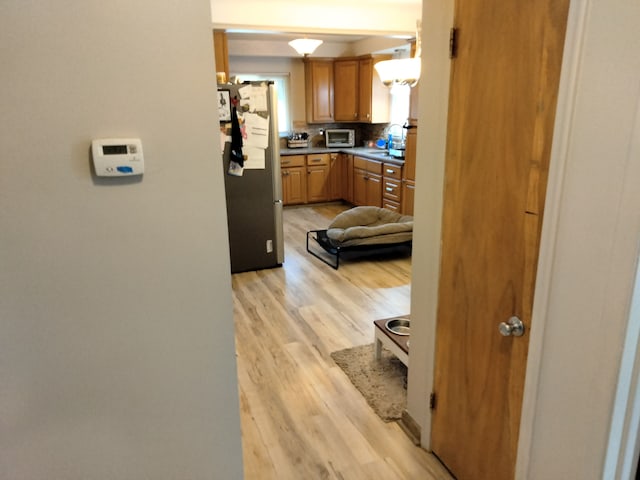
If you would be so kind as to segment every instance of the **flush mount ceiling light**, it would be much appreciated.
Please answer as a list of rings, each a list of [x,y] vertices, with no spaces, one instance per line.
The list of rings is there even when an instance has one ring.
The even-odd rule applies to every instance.
[[[416,36],[416,48],[413,58],[393,59],[379,62],[374,65],[377,72],[383,84],[388,87],[395,85],[408,85],[413,88],[418,82],[421,72],[421,42],[420,38],[421,28],[421,21],[417,19]]]
[[[314,52],[319,45],[324,42],[321,40],[305,38],[299,38],[289,42],[289,45],[297,51],[301,55],[307,56]]]

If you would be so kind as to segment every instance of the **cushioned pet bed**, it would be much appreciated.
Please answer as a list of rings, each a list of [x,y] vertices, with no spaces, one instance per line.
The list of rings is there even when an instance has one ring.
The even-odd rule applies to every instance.
[[[312,230],[307,233],[306,248],[309,253],[336,269],[339,267],[341,252],[352,251],[379,250],[383,248],[394,248],[400,246],[410,246],[412,241],[413,217],[404,215],[382,208],[370,206],[359,206],[338,214],[325,230]],[[310,248],[310,239],[322,247],[323,251],[318,253],[317,249]]]

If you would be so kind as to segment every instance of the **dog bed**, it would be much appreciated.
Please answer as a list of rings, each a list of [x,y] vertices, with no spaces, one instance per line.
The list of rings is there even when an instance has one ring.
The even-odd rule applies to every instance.
[[[323,230],[312,230],[307,233],[306,249],[309,253],[335,269],[339,268],[341,253],[348,251],[370,251],[403,246],[411,247],[413,224],[413,217],[400,214],[383,208],[371,206],[358,206],[338,214],[327,228]],[[309,247],[311,239],[323,249],[323,253]]]

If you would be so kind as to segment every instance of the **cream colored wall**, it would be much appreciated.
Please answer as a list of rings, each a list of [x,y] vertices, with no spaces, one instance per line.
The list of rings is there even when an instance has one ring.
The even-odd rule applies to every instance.
[[[347,2],[340,0],[324,0],[320,3],[316,0],[272,0],[268,2],[261,0],[244,0],[241,8],[231,8],[226,0],[211,0],[212,10],[221,13],[214,15],[213,24],[216,28],[251,28],[260,27],[274,30],[297,31],[302,33],[315,32],[325,32],[330,33],[344,31],[371,33],[389,32],[394,33],[415,33],[416,21],[421,15],[421,0],[415,0],[351,0]]]
[[[448,100],[450,61],[448,54],[449,29],[453,22],[453,3],[449,0],[424,0],[422,48],[423,75],[417,87],[419,91],[419,109],[414,223],[414,237],[412,257],[412,293],[411,300],[412,332],[408,386],[407,412],[422,426],[422,444],[429,448],[431,419],[428,403],[433,381],[436,312],[438,295],[442,201],[444,178],[444,161],[446,142],[446,122],[448,111]]]
[[[29,2],[6,0],[0,4],[0,86],[0,413],[0,479],[238,479],[243,477],[223,180],[218,140],[214,134],[217,122],[208,0],[164,4],[147,0]],[[100,180],[92,176],[89,150],[92,137],[131,136],[142,138],[147,170],[142,179]]]
[[[277,73],[281,74],[286,73],[290,73],[290,99],[291,117],[292,121],[305,121],[305,82],[304,65],[301,58],[273,57],[229,56],[229,62],[231,75],[238,73],[266,74],[271,73]]]

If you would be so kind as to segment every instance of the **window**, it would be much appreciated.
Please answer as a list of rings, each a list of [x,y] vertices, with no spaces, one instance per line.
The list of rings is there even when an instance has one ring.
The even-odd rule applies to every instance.
[[[290,75],[287,73],[281,74],[238,74],[237,77],[242,81],[249,81],[270,80],[274,82],[276,89],[278,105],[277,109],[278,121],[278,129],[280,135],[288,135],[292,129],[291,126],[290,114],[288,98]]]
[[[410,87],[407,85],[393,85],[390,90],[391,101],[390,102],[390,124],[404,125],[408,118],[410,109]]]

